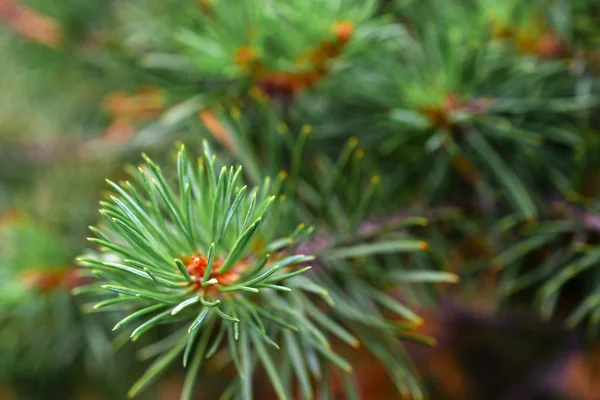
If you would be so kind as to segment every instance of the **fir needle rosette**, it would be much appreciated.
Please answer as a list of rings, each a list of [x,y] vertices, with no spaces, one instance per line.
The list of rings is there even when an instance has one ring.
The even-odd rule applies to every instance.
[[[213,355],[226,339],[232,361],[239,372],[244,398],[250,398],[252,378],[257,361],[262,364],[280,399],[286,398],[286,390],[267,345],[279,350],[278,340],[284,337],[287,344],[296,349],[307,346],[347,371],[351,369],[348,363],[332,352],[324,332],[305,316],[306,295],[298,302],[298,290],[315,291],[316,284],[310,285],[310,278],[294,279],[308,270],[312,256],[295,254],[294,250],[311,231],[302,224],[283,237],[275,237],[281,217],[276,193],[282,181],[266,179],[261,187],[250,189],[240,184],[242,167],[216,169],[216,158],[204,142],[204,157],[199,159],[196,167],[191,166],[183,146],[177,156],[178,189],[170,187],[160,168],[147,157],[136,178],[141,189],[128,182],[118,184],[108,181],[115,193],[110,202],[101,202],[101,214],[107,224],[100,228],[90,227],[96,237],[88,239],[99,246],[101,252],[81,257],[77,261],[101,281],[79,289],[90,294],[108,295],[112,292],[115,296],[103,298],[94,308],[128,305],[132,312],[117,324],[114,329],[129,328],[132,340],[136,340],[159,324],[171,324],[179,341],[170,341],[159,358],[131,389],[129,395],[133,397],[144,388],[181,353],[189,372],[181,398],[189,398],[202,360]],[[323,327],[357,346],[357,340],[337,323],[327,320]]]

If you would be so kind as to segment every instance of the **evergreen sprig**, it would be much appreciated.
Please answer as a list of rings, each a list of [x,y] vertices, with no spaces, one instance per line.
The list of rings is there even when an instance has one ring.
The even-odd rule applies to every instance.
[[[499,288],[500,295],[505,298],[533,288],[537,292],[536,307],[546,320],[556,314],[560,298],[569,290],[567,286],[571,282],[578,279],[582,281],[584,290],[575,296],[577,303],[575,307],[569,307],[561,312],[565,317],[566,327],[573,328],[588,319],[590,336],[596,337],[600,323],[600,290],[598,286],[598,272],[596,268],[600,260],[600,250],[596,243],[597,232],[600,227],[598,223],[598,209],[596,204],[585,207],[565,201],[556,201],[554,212],[542,221],[523,225],[516,223],[516,218],[506,218],[500,232],[510,236],[512,240],[506,240],[503,251],[490,261],[491,266],[497,270],[503,270],[504,275]],[[537,261],[533,266],[529,266],[533,260]]]
[[[375,210],[384,208],[381,195],[386,189],[378,174],[368,173],[371,161],[356,137],[350,138],[341,148],[337,157],[331,157],[320,149],[310,152],[315,155],[309,159],[304,153],[311,142],[311,126],[305,125],[296,134],[286,125],[280,122],[272,126],[276,118],[265,118],[260,132],[254,130],[248,116],[240,115],[236,108],[229,110],[222,107],[212,110],[207,129],[228,151],[223,153],[223,157],[232,157],[262,173],[288,170],[286,182],[281,189],[288,199],[281,205],[288,218],[318,222],[315,226],[315,233],[298,247],[297,252],[315,255],[314,268],[309,279],[300,276],[296,281],[307,290],[319,296],[333,307],[327,315],[311,306],[302,293],[295,295],[303,309],[317,321],[334,321],[346,327],[385,368],[402,396],[418,399],[424,395],[411,361],[404,351],[401,341],[411,341],[430,345],[436,341],[417,331],[424,320],[411,308],[435,301],[430,297],[424,296],[424,292],[436,292],[431,290],[420,290],[416,287],[458,282],[458,278],[455,274],[440,270],[436,262],[440,248],[432,248],[417,236],[414,231],[427,225],[428,219],[416,216],[416,210],[404,209],[381,220],[373,216]],[[322,391],[328,392],[333,384],[331,379],[321,379],[318,384]],[[358,343],[346,335],[332,333],[337,339],[352,345]],[[309,398],[309,387],[302,386],[303,399]],[[265,154],[265,158],[257,157],[249,148],[260,149],[258,154]],[[344,378],[353,383],[359,377],[353,376]],[[328,372],[326,368],[318,376]]]
[[[176,79],[186,76],[195,78],[187,83],[189,93],[197,93],[198,84],[203,85],[203,97],[236,97],[247,94],[249,90],[256,95],[291,95],[317,84],[331,71],[333,63],[342,53],[354,34],[357,26],[370,18],[378,4],[374,0],[363,1],[349,0],[335,1],[325,0],[261,1],[250,3],[220,1],[200,3],[188,0],[178,3],[177,7],[140,0],[121,6],[123,38],[130,52],[139,58],[143,67],[156,72],[171,74]]]
[[[71,281],[71,258],[65,245],[43,226],[36,223],[22,213],[0,221],[0,324],[0,379],[19,378],[28,378],[40,375],[50,376],[67,369],[81,352],[83,335],[76,311],[68,291]]]
[[[273,357],[265,345],[277,348],[282,335],[292,349],[305,348],[318,353],[349,372],[351,366],[331,350],[326,334],[331,331],[355,346],[358,341],[340,325],[322,316],[310,295],[317,287],[308,277],[298,277],[309,269],[305,264],[313,259],[311,255],[294,254],[293,250],[312,231],[302,225],[286,236],[276,238],[279,200],[270,193],[276,193],[281,183],[279,179],[248,191],[246,186],[240,186],[241,167],[217,170],[216,159],[205,142],[203,156],[193,168],[182,146],[177,158],[177,188],[171,188],[159,167],[146,157],[137,177],[141,190],[129,182],[109,183],[115,193],[110,202],[102,202],[101,214],[106,222],[102,228],[91,227],[96,236],[89,240],[100,247],[102,254],[90,254],[77,260],[101,281],[82,288],[80,292],[103,294],[114,292],[116,296],[103,299],[94,307],[101,308],[117,305],[130,305],[132,312],[117,324],[115,330],[137,322],[130,335],[134,341],[159,324],[182,325],[177,344],[169,343],[164,352],[130,390],[129,395],[135,397],[183,351],[183,365],[189,368],[182,398],[189,398],[202,360],[213,355],[225,337],[230,354],[241,379],[243,398],[250,398],[253,372],[258,364],[263,365],[279,397],[286,398],[289,388],[284,386]],[[288,358],[279,362],[293,362]]]
[[[403,171],[396,174],[397,185],[405,192],[407,187],[414,187],[430,199],[444,199],[448,187],[456,187],[450,181],[471,186],[475,192],[507,203],[524,218],[535,218],[539,211],[531,187],[561,179],[569,169],[569,153],[582,144],[578,128],[589,112],[598,106],[598,97],[593,94],[583,63],[565,60],[566,54],[546,54],[538,50],[536,42],[523,49],[524,34],[516,34],[523,28],[521,14],[534,15],[539,7],[529,4],[526,11],[507,7],[501,20],[507,19],[513,36],[507,37],[498,32],[498,21],[489,16],[490,9],[485,2],[464,2],[439,6],[432,1],[410,6],[405,12],[414,17],[426,13],[431,17],[417,24],[411,18],[403,30],[399,27],[395,37],[375,47],[358,62],[343,69],[327,85],[329,98],[323,110],[328,117],[326,130],[336,129],[341,135],[357,124],[366,131],[365,141],[382,155],[406,154]],[[337,124],[330,122],[337,109],[343,114]],[[529,40],[536,41],[545,33],[552,33],[549,27]],[[355,119],[348,119],[349,110],[357,110]],[[307,110],[316,112],[309,104]],[[315,130],[322,130],[315,122]]]

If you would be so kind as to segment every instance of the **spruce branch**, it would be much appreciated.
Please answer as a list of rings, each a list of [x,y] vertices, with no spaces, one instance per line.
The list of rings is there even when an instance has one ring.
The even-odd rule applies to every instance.
[[[300,92],[317,85],[334,70],[333,66],[353,44],[352,40],[362,24],[368,21],[376,10],[377,2],[373,0],[364,1],[348,0],[338,1],[318,0],[262,1],[255,3],[238,3],[230,1],[207,2],[202,6],[193,1],[184,1],[174,11],[172,7],[139,0],[119,7],[123,18],[122,28],[129,52],[140,55],[142,66],[151,71],[160,71],[180,79],[183,75],[197,79],[188,86],[201,87],[205,97],[214,99],[237,98],[249,94],[258,99],[271,98],[288,101]]]
[[[74,273],[68,246],[52,231],[23,212],[19,212],[10,218],[3,218],[0,222],[0,319],[2,327],[0,331],[0,377],[4,379],[31,378],[63,372],[81,355],[84,348],[83,344],[86,339],[82,321],[78,318],[69,290],[73,287],[81,283]]]
[[[600,250],[596,244],[597,226],[597,204],[592,204],[576,206],[566,201],[556,201],[543,220],[533,222],[507,224],[502,230],[503,235],[510,235],[512,240],[505,240],[502,250],[490,261],[490,265],[498,271],[502,270],[505,275],[498,290],[502,298],[507,298],[528,289],[535,289],[537,294],[535,303],[542,317],[548,319],[557,313],[558,300],[564,292],[567,284],[575,279],[586,278],[589,282],[585,291],[577,296],[577,305],[566,310],[565,323],[568,328],[574,328],[588,319],[590,336],[596,336],[600,320],[600,301],[596,268],[600,260]],[[535,267],[527,267],[531,260],[537,260]]]
[[[575,69],[576,63],[565,62],[564,54],[546,54],[535,46],[542,36],[554,32],[549,25],[541,26],[541,32],[531,32],[533,15],[541,14],[540,3],[532,2],[525,6],[514,2],[495,3],[483,0],[438,6],[435,2],[417,2],[405,11],[414,18],[426,14],[431,17],[417,24],[407,22],[410,32],[371,49],[369,55],[339,71],[325,87],[328,99],[322,110],[306,103],[302,108],[315,119],[328,121],[326,126],[315,125],[315,130],[324,130],[341,135],[352,129],[366,132],[363,137],[368,148],[390,157],[386,164],[393,168],[398,154],[403,154],[403,170],[393,175],[399,191],[406,192],[409,187],[419,190],[427,200],[446,198],[450,187],[465,186],[478,195],[505,200],[523,218],[535,219],[539,214],[539,204],[532,188],[540,182],[549,182],[567,174],[572,164],[569,153],[583,144],[580,129],[590,112],[598,108],[600,100],[591,87],[580,91],[582,82],[593,79],[584,67]],[[498,34],[498,18],[508,25],[509,37]],[[532,34],[533,49],[521,48],[523,37]],[[490,17],[490,9],[496,10],[496,20]]]
[[[262,186],[247,190],[241,183],[241,168],[218,168],[215,157],[205,142],[204,153],[197,166],[192,166],[183,146],[177,156],[177,187],[170,186],[160,167],[147,157],[139,170],[143,192],[125,182],[118,184],[108,181],[115,193],[100,211],[105,223],[94,230],[98,236],[89,240],[98,245],[101,252],[78,258],[79,264],[97,276],[107,294],[113,293],[117,296],[98,303],[98,307],[109,307],[126,301],[132,312],[116,325],[115,329],[136,324],[130,334],[132,340],[137,340],[161,323],[176,327],[186,323],[179,342],[163,352],[157,361],[131,389],[130,396],[136,396],[183,351],[184,365],[190,363],[183,398],[189,396],[205,350],[213,355],[224,333],[213,338],[214,326],[227,334],[227,344],[244,385],[251,385],[251,372],[245,365],[257,362],[264,366],[280,398],[286,397],[268,347],[279,349],[277,342],[286,330],[304,335],[309,347],[346,369],[349,364],[330,350],[327,332],[349,337],[342,327],[322,315],[302,311],[306,306],[318,310],[310,294],[313,289],[310,278],[299,278],[311,268],[305,265],[314,257],[290,253],[308,228],[300,226],[285,238],[275,238],[280,217],[279,199],[271,194],[280,183],[266,179]],[[318,328],[311,320],[315,316],[323,324]],[[290,290],[296,300],[289,301],[285,294]],[[288,246],[264,245],[275,241]],[[269,254],[268,247],[278,250]]]
[[[251,148],[244,143],[253,143],[252,151],[240,151],[223,155],[246,161],[250,160],[262,170],[276,171],[288,170],[286,183],[282,189],[288,200],[281,204],[288,214],[309,221],[320,221],[315,227],[315,233],[293,248],[294,254],[312,254],[316,257],[310,275],[300,276],[293,280],[306,291],[320,297],[333,308],[326,319],[306,305],[302,307],[319,324],[326,324],[331,320],[345,327],[355,340],[351,339],[341,331],[331,332],[337,339],[352,345],[362,341],[357,332],[382,338],[388,353],[401,346],[399,341],[408,340],[431,345],[434,340],[415,331],[424,321],[409,308],[416,302],[407,303],[413,290],[408,285],[426,285],[458,282],[457,275],[440,269],[436,262],[414,263],[414,259],[439,257],[437,248],[429,250],[429,244],[413,235],[411,230],[427,225],[427,219],[414,216],[414,211],[404,210],[382,218],[368,218],[372,211],[384,205],[379,202],[382,188],[379,175],[365,172],[370,161],[356,138],[350,138],[342,148],[337,159],[321,151],[308,160],[303,152],[309,144],[310,125],[302,127],[294,138],[287,127],[274,128],[269,135],[257,135],[248,124],[248,118],[221,109],[214,113],[209,130],[220,143],[224,136],[213,134],[219,120],[220,129],[237,149]],[[415,373],[405,356],[404,363],[388,362],[389,371],[402,393],[408,386],[416,399],[422,396]],[[269,154],[273,141],[278,141],[279,157],[273,160],[261,160],[256,154]],[[404,371],[401,378],[395,376],[399,370]],[[283,290],[279,286],[269,286],[276,290]],[[300,372],[296,378],[303,380]],[[302,303],[302,294],[297,295]]]

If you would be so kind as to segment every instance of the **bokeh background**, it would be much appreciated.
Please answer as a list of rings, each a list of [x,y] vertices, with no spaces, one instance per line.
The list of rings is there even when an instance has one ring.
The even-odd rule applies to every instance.
[[[223,153],[236,153],[236,135],[247,135],[249,143],[262,143],[269,137],[311,135],[306,148],[307,160],[324,148],[335,155],[351,136],[361,141],[360,154],[381,181],[380,202],[386,207],[372,211],[373,218],[388,219],[400,214],[423,215],[431,223],[417,232],[429,242],[432,256],[410,262],[434,264],[461,277],[459,284],[428,287],[425,293],[399,290],[424,320],[421,331],[438,339],[438,345],[406,344],[430,399],[600,400],[600,348],[596,339],[600,317],[600,216],[597,212],[600,164],[599,106],[600,40],[600,2],[593,0],[392,0],[370,1],[315,0],[273,1],[173,0],[0,0],[0,399],[125,399],[128,388],[156,354],[151,341],[126,345],[129,338],[110,329],[123,316],[117,312],[95,312],[85,298],[72,293],[89,279],[78,274],[73,260],[87,247],[88,226],[98,221],[98,202],[107,196],[105,178],[120,180],[147,153],[157,160],[173,160],[178,142],[196,150],[206,138]],[[359,349],[352,355],[364,400],[400,398],[379,362]],[[215,357],[199,380],[198,399],[215,399],[233,374]],[[162,400],[179,398],[184,371],[176,366],[139,398]],[[278,14],[267,19],[258,11],[280,2]],[[266,386],[255,398],[275,398]],[[268,169],[272,153],[258,154]]]

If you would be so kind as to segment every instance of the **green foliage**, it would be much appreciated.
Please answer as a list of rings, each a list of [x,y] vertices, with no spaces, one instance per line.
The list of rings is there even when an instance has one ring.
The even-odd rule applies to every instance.
[[[0,105],[0,204],[28,211],[35,219],[18,226],[0,220],[0,324],[0,372],[9,377],[27,372],[37,376],[62,369],[90,346],[97,356],[108,351],[100,324],[109,323],[116,330],[115,349],[131,338],[141,359],[156,358],[128,394],[138,395],[181,359],[187,370],[181,398],[190,399],[208,361],[225,374],[229,365],[238,372],[221,398],[256,398],[255,377],[265,374],[278,398],[329,398],[339,389],[349,399],[359,398],[360,377],[352,372],[353,347],[362,346],[386,369],[402,397],[422,398],[426,395],[402,341],[432,344],[435,340],[418,332],[423,307],[435,307],[445,285],[462,280],[457,296],[481,290],[481,276],[498,278],[498,304],[533,303],[545,318],[564,317],[569,328],[588,320],[590,333],[597,333],[599,320],[597,205],[598,135],[597,8],[593,1],[455,0],[451,1],[267,0],[253,1],[131,0],[98,5],[87,0],[70,0],[61,5],[32,0],[26,4],[55,19],[62,37],[48,48],[11,33],[0,38],[4,57],[0,87],[6,95]],[[101,204],[101,222],[91,229],[93,247],[78,259],[86,285],[74,290],[94,301],[79,308],[107,317],[92,329],[77,312],[62,280],[48,292],[40,278],[56,277],[69,270],[71,256],[81,250],[80,234],[94,219],[91,205],[101,191],[99,177],[109,176],[110,195]],[[192,150],[202,142],[203,156],[193,160],[182,147],[174,158],[170,146],[176,138]],[[138,163],[140,150],[153,155],[138,167],[126,166],[127,178],[113,169],[123,163]]]
[[[261,186],[247,192],[247,186],[239,186],[241,167],[217,170],[216,159],[205,143],[204,156],[195,167],[191,166],[184,148],[180,150],[177,160],[178,190],[172,190],[160,169],[149,158],[137,177],[143,187],[144,195],[127,181],[119,185],[109,182],[118,195],[111,197],[112,202],[102,202],[101,214],[105,217],[107,227],[93,230],[97,237],[89,239],[103,249],[103,254],[79,258],[79,263],[101,279],[101,285],[95,283],[81,290],[88,293],[110,291],[118,295],[97,303],[95,308],[125,304],[131,306],[133,312],[114,327],[119,329],[143,316],[144,320],[131,333],[132,340],[136,340],[157,325],[184,322],[180,341],[174,347],[170,346],[160,358],[132,388],[129,394],[133,396],[145,387],[183,350],[183,366],[189,365],[188,382],[182,398],[188,398],[205,351],[219,347],[219,342],[211,340],[214,327],[225,332],[232,359],[245,385],[250,385],[255,363],[260,362],[265,368],[280,398],[286,398],[280,377],[264,344],[278,348],[276,341],[286,329],[296,333],[288,341],[302,340],[310,351],[316,351],[346,370],[350,369],[348,363],[332,352],[325,336],[311,321],[315,316],[325,329],[343,337],[354,346],[358,341],[343,328],[323,315],[302,292],[326,291],[300,275],[310,268],[301,266],[314,258],[292,252],[310,231],[302,225],[285,237],[276,239],[279,201],[269,193],[276,193],[281,182],[268,180]],[[294,297],[289,299],[281,293],[294,291]],[[313,314],[303,311],[308,306]]]
[[[316,48],[325,40],[335,40],[335,23],[346,21],[356,24],[366,19],[374,12],[375,1],[360,2],[349,0],[335,2],[318,0],[262,1],[258,4],[240,3],[229,1],[206,2],[203,6],[191,1],[184,1],[175,9],[154,1],[144,0],[124,5],[123,15],[132,17],[124,20],[124,32],[133,50],[143,54],[142,64],[152,68],[164,68],[201,74],[208,78],[225,80],[248,79],[252,73],[251,64],[260,62],[260,67],[270,71],[291,72],[313,69],[308,53]],[[248,49],[247,54],[240,54],[239,49]],[[148,22],[155,29],[148,29]],[[172,30],[173,23],[178,29]]]
[[[65,368],[69,367],[81,349],[82,339],[77,322],[78,316],[69,295],[68,279],[70,255],[61,243],[49,232],[22,217],[14,216],[12,221],[3,223],[0,230],[0,323],[3,327],[0,331],[0,378],[22,378],[45,374],[49,377]],[[39,326],[47,328],[40,331]]]
[[[568,284],[575,280],[585,281],[584,290],[573,296],[578,303],[576,307],[560,311],[565,317],[566,327],[573,328],[588,318],[591,337],[597,335],[600,313],[597,284],[598,280],[596,267],[600,259],[600,253],[595,242],[598,228],[597,209],[592,205],[587,209],[565,201],[557,203],[555,212],[546,221],[527,224],[509,224],[503,228],[504,233],[515,238],[507,242],[507,247],[490,262],[495,269],[506,269],[506,273],[500,286],[500,294],[507,297],[532,288],[537,290],[536,305],[543,318],[550,318],[555,313],[561,296],[573,290]],[[521,235],[515,235],[514,231],[521,231]]]
[[[522,217],[533,218],[538,214],[535,197],[529,187],[564,173],[569,169],[569,154],[582,145],[578,130],[590,110],[598,105],[598,97],[580,84],[589,77],[562,58],[564,54],[541,54],[538,48],[541,33],[535,32],[528,36],[532,21],[523,29],[515,12],[536,13],[535,5],[513,9],[503,2],[493,11],[515,32],[506,38],[496,31],[498,22],[486,15],[493,10],[484,3],[475,5],[459,2],[448,6],[415,5],[409,10],[416,14],[428,13],[429,19],[410,25],[410,32],[398,31],[394,42],[390,40],[373,49],[370,55],[338,73],[341,80],[333,79],[329,81],[327,114],[331,116],[331,109],[339,110],[338,135],[351,128],[344,121],[349,110],[356,110],[357,119],[350,122],[365,127],[370,137],[364,136],[374,150],[391,157],[401,151],[407,154],[401,173],[401,188],[412,187],[421,191],[427,200],[443,199],[453,186],[451,182],[465,182],[479,195],[503,196]]]

